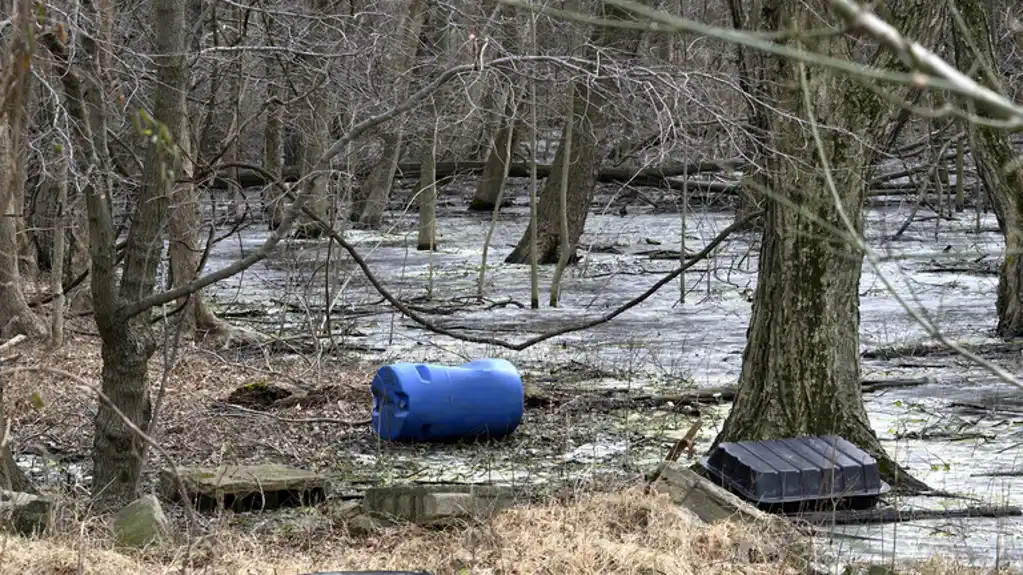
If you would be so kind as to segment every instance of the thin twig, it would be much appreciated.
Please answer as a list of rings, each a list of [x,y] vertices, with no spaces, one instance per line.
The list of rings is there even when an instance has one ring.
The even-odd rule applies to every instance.
[[[291,423],[312,424],[323,423],[339,425],[349,427],[360,427],[371,423],[372,419],[356,420],[346,420],[335,418],[291,418],[278,416],[273,414],[228,403],[225,407],[245,413],[267,417],[283,423]]]

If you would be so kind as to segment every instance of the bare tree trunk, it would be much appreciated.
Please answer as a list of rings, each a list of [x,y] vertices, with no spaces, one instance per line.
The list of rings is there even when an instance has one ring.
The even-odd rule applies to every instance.
[[[417,250],[432,251],[436,248],[436,201],[437,197],[436,180],[436,151],[437,131],[435,127],[423,152],[418,196],[419,216],[417,243]]]
[[[360,187],[359,199],[353,208],[357,206],[358,210],[352,209],[351,220],[365,227],[376,227],[381,223],[388,201],[398,163],[400,158],[403,136],[401,132],[389,132],[382,134],[383,144],[381,156],[373,168],[370,174]]]
[[[64,325],[65,295],[63,290],[66,235],[66,213],[68,178],[68,170],[66,150],[61,152],[61,158],[56,169],[59,180],[57,187],[56,212],[55,225],[52,233],[53,239],[53,253],[50,277],[50,291],[53,298],[51,305],[50,332],[50,347],[56,349],[62,346],[64,341]]]
[[[564,152],[567,129],[562,130],[561,141],[549,176],[544,183],[537,208],[536,259],[539,264],[555,264],[559,258],[559,245],[567,245],[573,253],[583,231],[597,181],[600,161],[606,155],[603,151],[607,119],[607,94],[615,89],[610,83],[595,89],[587,82],[573,82],[571,112],[565,122],[573,122],[572,159],[566,160]],[[635,55],[642,34],[635,30],[598,27],[592,40],[592,46],[609,48],[620,53]],[[530,262],[533,226],[529,225],[515,248],[505,259],[506,263],[524,264]],[[569,235],[566,242],[560,237],[562,221],[559,196],[565,172],[568,180],[567,198],[568,208],[567,218]],[[603,17],[630,20],[632,15],[604,3],[598,11]],[[588,47],[589,55],[596,61],[594,48]],[[564,161],[569,161],[569,168],[566,173],[562,168]]]
[[[992,205],[1004,237],[1005,255],[1000,269],[996,305],[998,319],[996,333],[1007,339],[1023,337],[1023,170],[1020,166],[1008,132],[1002,129],[970,122],[968,129],[973,131],[973,145],[970,150],[982,185],[992,199]],[[988,87],[1004,93],[1004,77],[999,68],[990,16],[993,11],[990,3],[973,0],[955,0],[974,46],[968,45],[961,30],[956,30],[956,56],[960,69],[978,68],[977,80]],[[960,185],[961,175],[957,175],[957,191]],[[989,77],[984,71],[988,70],[996,77]],[[1009,165],[1015,166],[1010,170],[1004,170]]]
[[[192,281],[202,271],[198,269],[202,252],[199,240],[201,225],[201,209],[196,188],[190,181],[194,170],[192,163],[189,159],[191,155],[191,140],[188,131],[187,114],[182,114],[183,121],[179,137],[181,157],[181,182],[175,183],[171,188],[168,206],[168,247],[172,287],[178,287]],[[182,297],[173,303],[175,309],[184,306],[180,313],[182,339],[194,337],[197,325],[198,310],[202,302],[201,292]]]
[[[496,134],[483,171],[478,180],[476,190],[470,204],[470,210],[479,211],[492,211],[496,206],[497,199],[500,195],[506,180],[506,154],[507,149],[515,149],[519,135],[516,124],[516,118],[518,99],[513,89],[506,96],[505,113],[499,120]],[[510,164],[510,157],[507,161]]]
[[[845,230],[842,210],[852,221],[856,233],[862,235],[862,213],[868,170],[873,160],[875,146],[892,138],[887,126],[897,111],[854,78],[814,68],[805,99],[813,108],[806,108],[800,82],[805,78],[802,64],[762,55],[767,73],[765,92],[774,112],[768,115],[770,156],[766,160],[772,195],[767,198],[758,279],[736,400],[716,442],[836,434],[852,441],[879,459],[887,479],[912,488],[922,487],[887,456],[871,426],[862,399],[860,380],[859,284],[863,253],[845,237],[835,235],[827,226]],[[820,15],[829,13],[825,0],[762,0],[764,30],[821,27]],[[888,4],[906,35],[931,46],[940,32],[941,4],[907,0]],[[815,41],[809,49],[837,57],[851,49],[845,36],[835,35]],[[813,136],[804,121],[808,114],[826,117],[830,123],[820,129],[826,158],[818,156]],[[821,167],[826,160],[834,177],[838,199],[832,197]],[[885,51],[873,64],[883,68],[898,65]]]
[[[187,77],[184,53],[186,0],[155,0],[155,21],[159,22],[154,59],[157,66],[152,118],[162,125],[155,133],[169,135],[147,146],[140,189],[127,239],[123,269],[118,287],[115,292],[113,234],[107,198],[93,193],[89,202],[93,252],[93,293],[97,324],[102,342],[103,371],[102,390],[109,402],[101,400],[95,421],[93,495],[101,503],[122,504],[134,498],[144,462],[141,457],[144,442],[127,422],[145,432],[149,426],[151,407],[147,363],[156,348],[148,313],[142,313],[129,318],[121,317],[121,305],[145,298],[153,293],[156,281],[156,271],[163,245],[162,227],[166,219],[167,200],[180,165],[177,143],[182,142]],[[128,421],[121,420],[118,409]]]
[[[229,93],[228,102],[230,106],[231,121],[228,133],[229,141],[225,145],[224,161],[230,163],[238,162],[240,159],[239,150],[241,135],[236,132],[241,129],[240,95],[242,87],[243,59],[239,56],[230,68]],[[248,210],[246,200],[239,182],[238,175],[239,171],[237,167],[228,169],[228,191],[230,198],[231,212],[234,222],[239,223],[243,221]]]
[[[23,334],[33,338],[45,337],[47,332],[46,325],[31,310],[24,295],[19,263],[18,221],[22,218],[20,208],[23,203],[25,181],[22,170],[24,121],[27,91],[30,75],[26,66],[13,65],[8,68],[11,72],[5,83],[9,87],[5,94],[12,94],[1,105],[8,106],[0,123],[0,187],[0,247],[0,337],[6,338],[18,334]],[[15,13],[12,19],[23,32],[10,40],[9,50],[0,51],[4,55],[8,55],[12,64],[30,58],[31,51],[27,28],[31,26],[31,17],[24,12],[31,9],[30,2],[15,2]]]
[[[266,124],[264,130],[264,152],[263,166],[270,174],[279,179],[282,175],[282,150],[283,146],[282,137],[283,130],[282,123],[283,107],[280,101],[280,89],[272,79],[268,81],[267,94]],[[269,185],[265,187],[264,215],[271,231],[277,229],[284,212],[284,196],[275,185]],[[273,69],[268,62],[267,67],[269,72]]]
[[[748,152],[753,161],[748,169],[754,173],[744,175],[735,217],[737,222],[762,209],[762,191],[767,183],[765,175],[758,169],[766,159],[765,139],[768,135],[768,127],[767,110],[762,101],[766,84],[763,80],[764,70],[754,65],[756,58],[752,58],[743,46],[735,44],[736,61],[739,72],[738,83],[745,97],[750,116],[750,127],[746,133]],[[727,0],[734,28],[738,30],[755,30],[761,26],[761,11],[757,9],[757,3],[752,4],[738,0]],[[753,220],[752,225],[759,227],[761,221]]]
[[[562,131],[562,138],[549,175],[543,185],[537,209],[536,260],[539,265],[557,264],[560,256],[559,246],[566,245],[573,254],[584,227],[597,180],[600,159],[603,155],[599,149],[604,129],[601,108],[604,104],[585,83],[574,83],[572,112],[566,120],[566,127]],[[572,155],[567,172],[567,197],[568,213],[563,217],[567,220],[569,237],[566,241],[560,238],[563,218],[560,208],[560,192],[566,172],[563,167],[565,162],[566,137],[573,132]],[[505,259],[506,263],[524,264],[530,262],[532,225],[529,225],[514,250]],[[571,130],[567,126],[567,122],[574,122]]]
[[[0,379],[0,489],[19,492],[35,493],[34,489],[22,470],[17,466],[10,447],[11,438],[5,433],[8,429],[5,411],[5,404],[3,396],[5,382]]]
[[[381,223],[387,204],[400,156],[404,136],[400,127],[383,133],[384,146],[380,157],[367,179],[360,187],[348,219],[367,227],[375,227]],[[398,19],[399,25],[392,39],[395,51],[386,58],[383,74],[397,86],[395,91],[398,99],[404,98],[408,89],[408,72],[415,60],[418,49],[418,42],[427,14],[428,2],[424,0],[402,0]]]

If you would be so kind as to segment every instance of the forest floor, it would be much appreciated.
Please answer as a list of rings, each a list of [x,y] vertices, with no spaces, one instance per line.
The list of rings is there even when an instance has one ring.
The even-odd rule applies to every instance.
[[[344,569],[425,569],[434,574],[633,573],[807,573],[806,555],[783,552],[793,542],[773,541],[754,526],[726,523],[710,527],[695,522],[662,497],[645,494],[638,486],[642,476],[621,465],[600,474],[577,472],[563,481],[542,481],[526,500],[489,521],[439,531],[401,525],[367,534],[351,531],[337,499],[315,507],[252,513],[203,514],[200,536],[189,538],[187,521],[180,506],[164,504],[174,529],[169,540],[143,551],[116,550],[107,520],[90,512],[87,493],[95,395],[81,384],[98,386],[101,367],[98,340],[85,321],[71,325],[69,343],[57,352],[25,348],[9,367],[23,368],[5,382],[6,407],[11,419],[14,450],[39,489],[62,502],[67,510],[54,533],[35,541],[5,534],[0,545],[0,573],[54,574],[73,573],[150,573],[189,572],[237,574],[285,574]],[[367,424],[373,366],[350,358],[290,356],[239,351],[215,352],[201,346],[187,346],[166,378],[163,406],[155,436],[176,464],[277,462],[329,473],[341,495],[373,482],[408,479],[415,471],[394,464],[415,459],[416,448],[387,446],[375,441]],[[526,410],[531,422],[517,442],[492,443],[487,449],[515,456],[554,440],[557,450],[585,438],[564,436],[565,425],[542,425],[574,417],[564,403],[539,401]],[[980,573],[954,560],[937,558],[899,570],[906,573]],[[591,409],[591,423],[570,427],[580,435],[623,417],[613,409]],[[159,350],[150,364],[154,398],[164,381],[164,356]],[[168,463],[153,456],[149,478]],[[395,449],[412,449],[403,457],[384,457]],[[531,385],[541,385],[551,377],[537,376]],[[580,377],[592,381],[598,374],[581,372]]]

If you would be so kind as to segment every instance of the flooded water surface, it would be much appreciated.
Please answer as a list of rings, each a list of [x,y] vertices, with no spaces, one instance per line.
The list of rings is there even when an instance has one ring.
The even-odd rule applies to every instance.
[[[607,399],[677,394],[687,390],[735,385],[739,373],[757,267],[758,235],[735,234],[708,258],[611,322],[551,339],[520,351],[438,335],[390,308],[351,261],[323,242],[292,242],[277,255],[212,290],[220,310],[257,307],[269,310],[260,327],[265,330],[325,325],[324,310],[330,307],[334,339],[376,362],[423,361],[452,364],[483,357],[501,357],[516,363],[529,387]],[[478,282],[490,214],[468,214],[460,200],[439,207],[439,250],[431,254],[415,250],[415,213],[393,218],[384,231],[345,231],[382,285],[433,325],[467,335],[517,343],[546,332],[602,316],[638,296],[676,266],[682,237],[682,216],[632,204],[623,216],[603,198],[588,219],[581,262],[565,271],[558,308],[547,306],[553,269],[540,269],[540,309],[530,309],[530,267],[502,263],[528,223],[528,209],[514,207],[501,211],[490,243],[482,288]],[[899,355],[885,359],[863,359],[863,377],[870,380],[927,379],[927,384],[865,394],[872,425],[896,459],[934,488],[971,496],[971,500],[944,497],[908,498],[899,505],[934,508],[1023,503],[1023,402],[1018,391],[962,357]],[[367,435],[347,446],[352,457],[343,473],[354,476],[387,470],[394,480],[570,484],[609,471],[636,473],[651,469],[699,417],[698,449],[707,449],[729,406],[704,407],[694,414],[667,403],[613,409],[595,400],[593,409],[529,410],[514,437],[499,444],[472,446],[387,446]],[[990,344],[1001,242],[993,216],[977,217],[972,210],[939,219],[921,209],[917,220],[896,240],[890,239],[910,212],[896,206],[867,210],[867,241],[882,258],[877,270],[865,263],[861,283],[861,340],[863,351],[933,342],[929,334],[903,307],[908,303],[953,341]],[[1023,520],[969,518],[882,525],[837,527],[828,545],[842,555],[911,558],[945,550],[984,564],[1023,560]],[[696,253],[734,220],[731,212],[693,209],[685,220],[685,250]],[[219,243],[207,266],[215,270],[262,243],[267,234],[253,227],[239,239]],[[1016,374],[1019,352],[990,359]],[[897,297],[881,281],[882,275],[895,285]]]

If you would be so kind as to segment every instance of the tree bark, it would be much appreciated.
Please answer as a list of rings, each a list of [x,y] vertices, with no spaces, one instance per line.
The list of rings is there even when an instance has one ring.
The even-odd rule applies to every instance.
[[[508,149],[515,149],[517,142],[518,132],[516,124],[517,103],[518,99],[513,89],[506,96],[505,113],[499,118],[497,130],[484,169],[477,182],[476,190],[470,204],[470,210],[477,211],[491,211],[495,208],[497,200],[506,181],[506,161],[510,163],[511,158],[505,158]]]
[[[10,69],[6,84],[5,96],[11,94],[0,105],[7,105],[0,123],[0,210],[0,336],[4,339],[20,334],[35,338],[45,337],[47,333],[46,325],[29,307],[24,295],[19,263],[21,252],[18,239],[18,230],[24,194],[23,159],[23,135],[25,128],[25,112],[27,89],[31,76],[28,66],[14,65]],[[31,54],[27,28],[31,26],[31,17],[22,12],[32,9],[28,2],[16,2],[12,20],[16,22],[15,27],[23,29],[23,33],[13,38],[1,53],[8,54],[10,63],[29,61]]]
[[[597,182],[601,159],[606,156],[603,150],[607,120],[607,92],[613,91],[613,85],[606,84],[598,89],[591,88],[591,80],[573,82],[572,93],[573,100],[571,113],[566,121],[573,122],[572,150],[567,173],[568,223],[569,238],[566,243],[561,237],[562,216],[560,206],[560,190],[562,185],[565,142],[568,130],[564,128],[554,163],[542,189],[537,210],[536,262],[546,265],[557,263],[560,255],[559,245],[566,244],[573,253],[583,230]],[[639,31],[598,27],[591,45],[607,48],[629,55],[635,55],[641,36]],[[531,241],[532,225],[530,223],[514,250],[505,259],[506,263],[525,264],[531,261]],[[602,2],[597,12],[606,18],[630,19],[629,14]],[[594,58],[593,49],[589,48],[590,56]]]
[[[365,227],[375,227],[380,224],[387,206],[404,139],[402,129],[398,127],[382,133],[384,144],[381,155],[366,181],[360,186],[348,218]],[[401,0],[398,19],[399,25],[392,40],[393,52],[385,57],[382,74],[396,86],[395,90],[398,100],[405,98],[409,86],[408,73],[416,58],[420,34],[426,19],[428,4],[427,0]]]
[[[1005,172],[1004,167],[1011,164],[1018,158],[1007,131],[1001,129],[969,122],[968,127],[973,133],[974,146],[970,150],[982,185],[992,199],[992,205],[1004,238],[1005,254],[1000,270],[996,301],[997,319],[996,333],[1007,339],[1023,337],[1023,170],[1017,162],[1014,169]],[[974,44],[968,47],[961,31],[956,30],[956,56],[959,69],[968,70],[978,62],[983,62],[975,79],[989,88],[1004,92],[1004,76],[999,68],[992,23],[989,15],[994,12],[989,2],[979,2],[975,0],[957,0],[957,5]],[[994,74],[993,78],[982,72],[986,68]],[[957,189],[961,185],[957,174]]]
[[[89,203],[93,245],[93,293],[97,326],[101,337],[103,366],[102,391],[108,401],[101,400],[95,420],[96,428],[93,453],[93,496],[102,505],[127,503],[135,498],[144,463],[142,457],[144,441],[127,423],[147,432],[151,416],[151,406],[147,364],[156,348],[148,314],[142,313],[125,319],[120,311],[125,304],[143,299],[154,292],[157,266],[163,246],[163,226],[172,185],[180,166],[180,156],[176,147],[182,141],[187,77],[184,57],[186,0],[155,0],[155,19],[158,23],[154,60],[156,67],[152,117],[158,125],[151,127],[158,138],[147,146],[141,184],[128,235],[122,274],[116,293],[112,249],[112,230],[106,198],[93,193]],[[118,411],[129,421],[124,421]]]
[[[804,107],[799,63],[764,55],[767,73],[765,91],[774,113],[769,113],[767,173],[772,194],[765,199],[766,209],[758,277],[736,400],[715,443],[833,433],[845,437],[879,459],[885,478],[901,487],[920,488],[924,485],[905,474],[885,452],[871,426],[861,397],[859,353],[859,285],[863,253],[854,245],[825,226],[846,230],[839,207],[851,218],[857,234],[862,235],[862,211],[866,190],[866,179],[877,142],[883,142],[895,109],[854,79],[824,69],[807,70],[811,111]],[[821,28],[820,14],[830,13],[825,0],[764,0],[758,3],[765,30]],[[926,0],[906,0],[888,3],[904,34],[930,46],[940,32],[941,6]],[[802,120],[810,113],[828,122],[820,127],[823,146],[837,189],[838,203],[831,197],[810,130]],[[839,57],[852,49],[846,37],[837,34],[814,41],[814,51]],[[882,52],[872,64],[884,68],[898,65],[892,57]]]
[[[5,382],[0,379],[0,441],[6,441],[0,448],[0,489],[19,492],[35,493],[34,489],[22,470],[17,466],[10,447],[11,437],[4,435],[7,428],[6,414],[4,408],[5,404],[3,395]]]
[[[229,141],[225,143],[224,161],[230,163],[238,162],[240,158],[240,146],[241,134],[236,133],[241,127],[240,99],[243,80],[243,58],[238,57],[229,68],[230,77],[229,84],[230,125],[228,132]],[[231,217],[235,223],[243,222],[248,210],[246,199],[243,190],[238,181],[238,167],[231,167],[229,171],[229,189]]]
[[[750,116],[750,125],[745,134],[747,152],[753,159],[753,165],[749,166],[751,173],[745,175],[739,193],[739,200],[736,209],[736,221],[741,221],[751,214],[760,211],[762,207],[762,190],[766,188],[767,181],[761,169],[762,164],[767,158],[767,149],[765,143],[769,128],[766,116],[767,109],[763,102],[765,84],[763,77],[765,70],[755,65],[756,57],[752,57],[743,46],[735,44],[736,61],[739,72],[738,79],[739,86],[745,97]],[[760,28],[762,14],[754,2],[752,6],[739,0],[727,0],[734,28],[738,30],[754,30]],[[751,222],[751,227],[759,227],[763,223],[754,218]]]
[[[327,87],[318,87],[307,98],[306,107],[301,119],[303,131],[301,159],[301,172],[307,175],[314,167],[314,163],[326,150],[329,145],[329,128],[327,117],[329,107]],[[323,174],[315,180],[315,193],[309,200],[307,207],[320,218],[327,219],[329,204],[327,192],[328,174]],[[316,224],[304,218],[294,231],[298,237],[319,237],[323,230]]]
[[[424,150],[422,163],[423,167],[421,174],[418,194],[419,216],[417,240],[417,249],[423,251],[432,251],[436,249],[436,200],[437,196],[435,170],[436,148],[436,136],[437,130],[434,130]]]
[[[270,80],[267,87],[267,97],[266,122],[264,130],[264,141],[263,166],[270,174],[279,179],[282,177],[282,161],[283,107],[279,100],[280,90],[276,83]],[[284,210],[284,198],[277,186],[270,184],[264,186],[264,215],[271,231],[276,230],[280,223]],[[269,72],[273,69],[268,60],[267,67]]]

